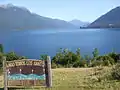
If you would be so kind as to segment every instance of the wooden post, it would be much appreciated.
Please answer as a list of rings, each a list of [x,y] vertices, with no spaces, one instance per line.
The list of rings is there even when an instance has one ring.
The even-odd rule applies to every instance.
[[[6,57],[4,56],[2,57],[3,63],[3,67],[4,79],[4,90],[8,90],[7,83],[7,76],[6,63]]]
[[[48,88],[52,87],[52,74],[51,65],[51,61],[50,56],[47,56],[47,60],[45,62],[45,68],[46,80],[46,85]]]

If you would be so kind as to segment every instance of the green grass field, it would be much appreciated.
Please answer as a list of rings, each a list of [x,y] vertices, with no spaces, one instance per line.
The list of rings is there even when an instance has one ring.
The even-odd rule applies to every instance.
[[[110,81],[98,82],[94,82],[95,76],[89,76],[92,75],[94,72],[93,68],[68,68],[70,69],[65,68],[61,68],[59,69],[54,69],[52,70],[53,76],[53,87],[49,89],[44,88],[40,88],[37,90],[102,90],[100,89],[109,90],[107,89],[112,90],[120,90],[120,86],[119,88],[120,82],[116,81]],[[3,88],[3,76],[0,76],[0,88]],[[31,90],[36,90],[34,89],[30,88],[32,89],[28,89]],[[90,80],[94,79],[93,80],[93,81]],[[89,78],[91,79],[88,79]]]

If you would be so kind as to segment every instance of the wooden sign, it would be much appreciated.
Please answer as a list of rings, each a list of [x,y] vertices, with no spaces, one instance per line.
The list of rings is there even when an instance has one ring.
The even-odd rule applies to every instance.
[[[3,57],[3,63],[4,79],[4,89],[7,90],[7,88],[12,87],[18,87],[23,86],[21,87],[37,86],[42,86],[51,87],[52,85],[52,80],[51,67],[51,63],[50,58],[48,55],[47,60],[30,60],[26,59],[11,61],[6,61],[6,59],[7,58]]]

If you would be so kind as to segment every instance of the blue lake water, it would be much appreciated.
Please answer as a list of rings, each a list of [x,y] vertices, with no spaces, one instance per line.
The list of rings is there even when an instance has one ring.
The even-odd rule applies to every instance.
[[[92,52],[94,48],[98,48],[100,52],[100,54],[105,54],[112,51],[113,49],[117,52],[119,53],[120,51],[120,29],[77,29],[73,30],[72,28],[71,30],[59,29],[57,30],[51,29],[47,30],[30,30],[7,32],[1,32],[0,35],[0,44],[1,42],[4,46],[5,52],[14,51],[19,55],[27,56],[28,57],[32,59],[35,58],[39,58],[40,56],[40,54],[47,54],[51,56],[54,56],[60,47],[61,48],[67,48],[73,51],[74,51],[78,48],[81,48],[81,54],[83,55],[87,54],[91,55]]]

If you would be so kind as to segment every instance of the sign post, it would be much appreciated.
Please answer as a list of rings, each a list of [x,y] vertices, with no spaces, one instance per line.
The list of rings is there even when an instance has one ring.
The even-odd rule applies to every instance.
[[[51,61],[50,56],[47,56],[47,60],[45,62],[46,65],[45,66],[46,70],[45,68],[46,72],[45,70],[46,74],[46,86],[49,87],[47,88],[52,87],[52,74],[51,65]]]
[[[4,79],[4,90],[8,90],[7,83],[7,76],[6,63],[6,57],[4,56],[2,57],[3,63],[3,67]]]

